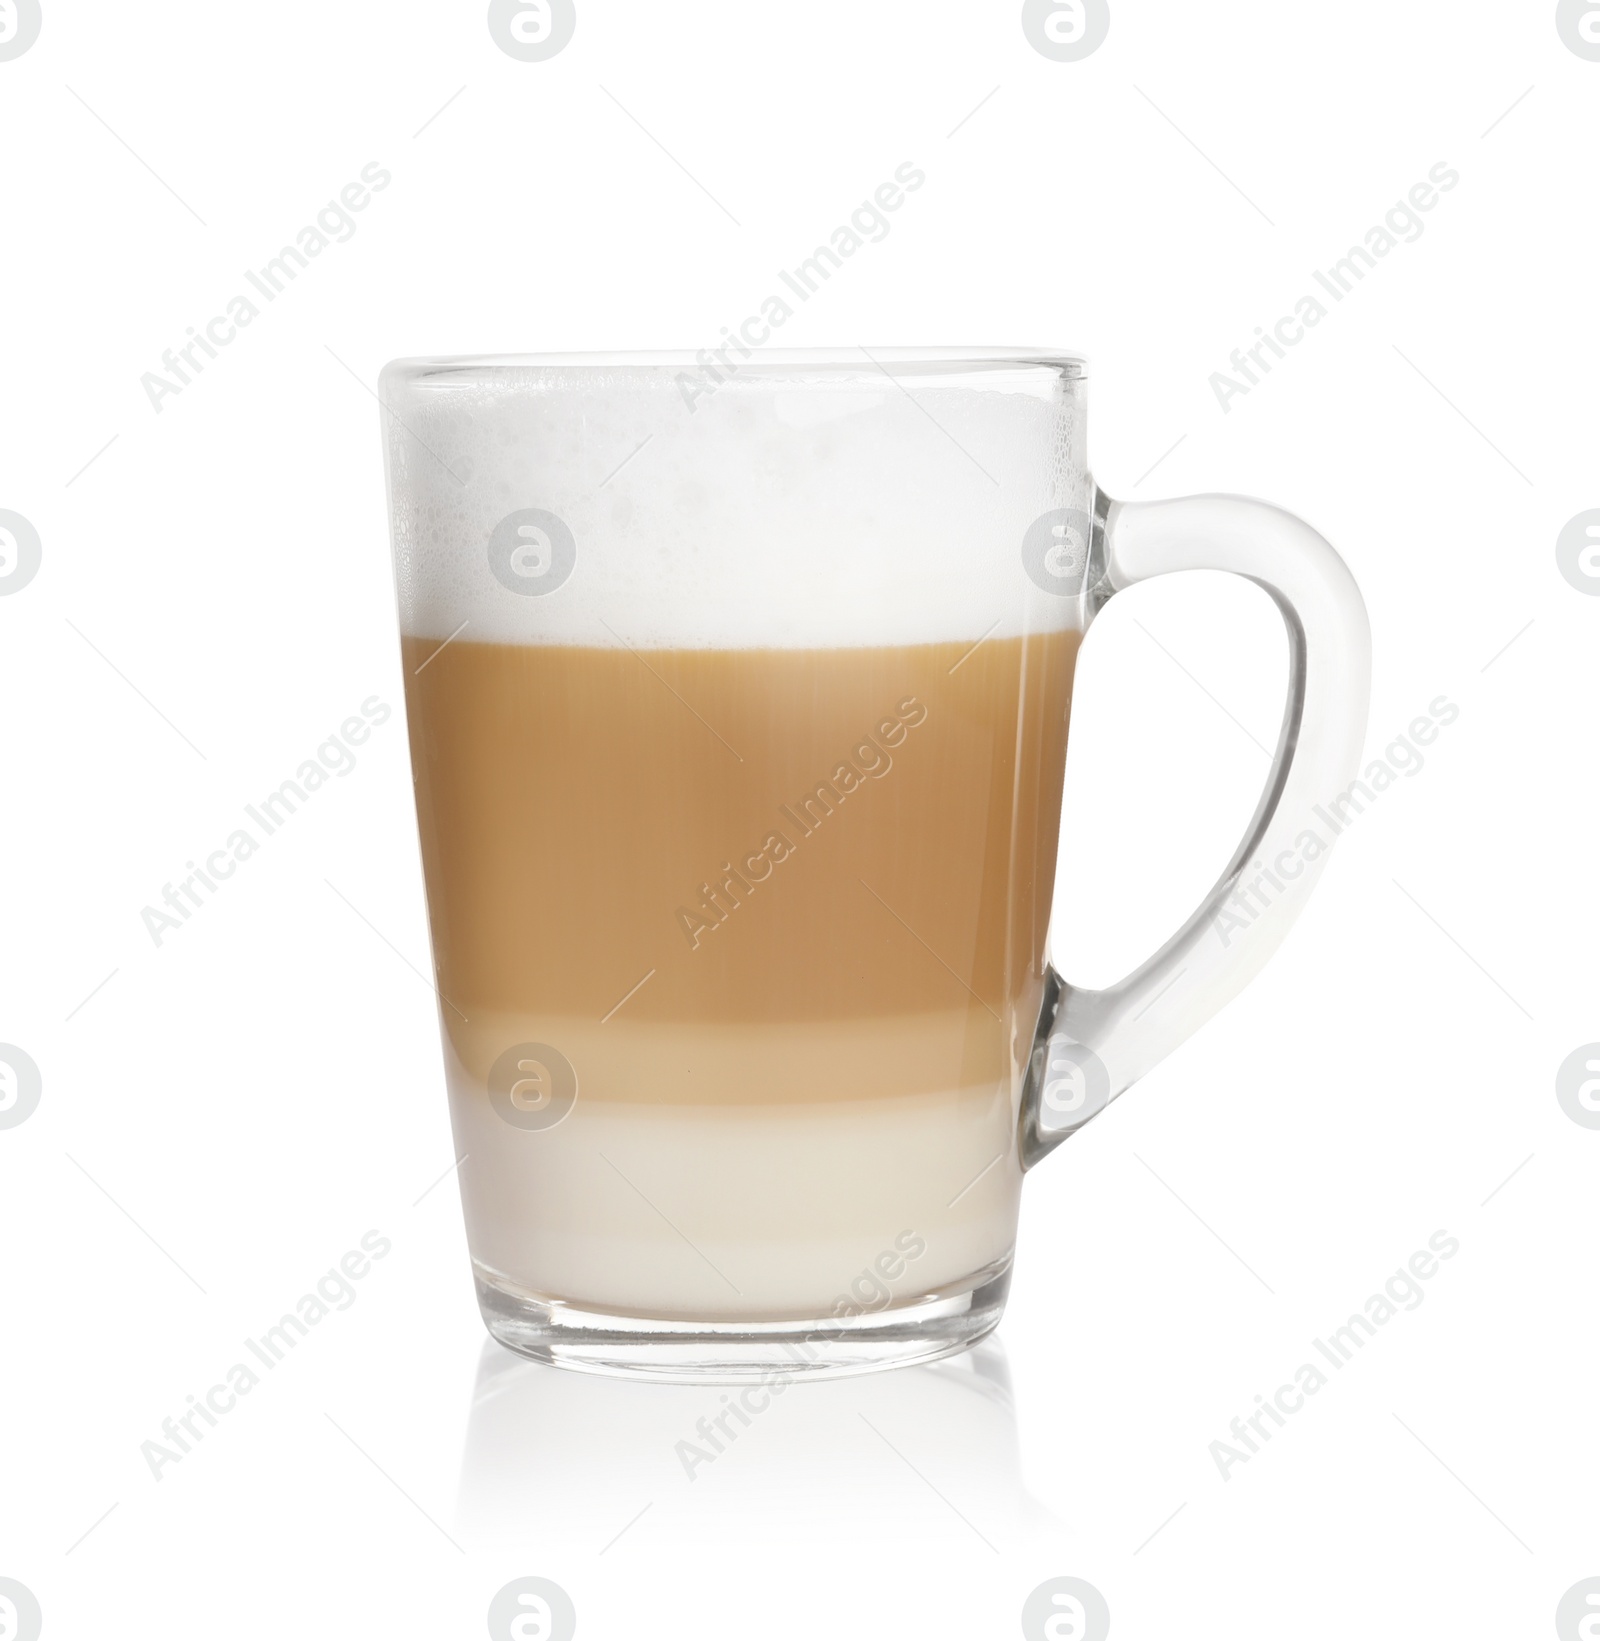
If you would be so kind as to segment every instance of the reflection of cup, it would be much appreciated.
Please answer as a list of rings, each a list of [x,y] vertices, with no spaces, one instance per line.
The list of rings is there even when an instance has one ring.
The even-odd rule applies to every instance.
[[[618,1383],[592,1375],[558,1373],[485,1342],[470,1407],[456,1514],[460,1537],[474,1554],[536,1543],[549,1551],[548,1566],[602,1548],[638,1511],[651,1506],[628,1536],[630,1552],[717,1541],[788,1546],[797,1540],[823,1543],[923,1533],[934,1511],[946,1517],[956,1538],[969,1532],[917,1473],[930,1478],[978,1532],[1009,1548],[1049,1522],[1022,1479],[1014,1403],[1004,1351],[993,1338],[960,1356],[894,1373],[838,1379],[795,1378],[745,1419],[729,1411],[745,1392],[727,1384]]]
[[[729,357],[652,355],[396,363],[382,378],[394,545],[417,803],[464,1205],[484,1316],[496,1338],[545,1361],[604,1370],[733,1377],[857,1370],[934,1359],[993,1328],[1004,1302],[1023,1171],[1175,1046],[1260,967],[1301,905],[1315,865],[1226,943],[1211,936],[1216,910],[1291,843],[1313,803],[1353,775],[1365,713],[1367,632],[1359,596],[1327,543],[1280,511],[1226,497],[1134,507],[1108,501],[1087,473],[1084,368],[1067,355],[919,351]],[[1175,940],[1126,982],[1100,994],[1066,987],[1045,959],[1075,658],[1089,620],[1122,586],[1192,567],[1231,570],[1268,587],[1286,613],[1295,657],[1290,718],[1248,846]]]

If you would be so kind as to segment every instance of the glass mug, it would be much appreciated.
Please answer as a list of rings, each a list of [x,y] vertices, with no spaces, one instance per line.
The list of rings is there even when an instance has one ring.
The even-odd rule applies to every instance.
[[[482,1313],[493,1337],[535,1359],[594,1371],[725,1380],[858,1371],[933,1359],[966,1347],[995,1326],[1005,1301],[1023,1173],[1187,1037],[1253,975],[1288,929],[1321,866],[1292,847],[1314,807],[1354,778],[1366,719],[1370,637],[1358,588],[1327,541],[1284,511],[1231,496],[1117,504],[1087,471],[1083,363],[1053,351],[807,351],[734,359],[720,355],[590,355],[396,361],[382,373],[381,396],[411,753],[459,1180]],[[1092,992],[1063,981],[1046,958],[1075,655],[1092,616],[1124,586],[1190,568],[1231,571],[1264,586],[1285,615],[1293,661],[1283,729],[1256,818],[1210,895],[1160,951],[1118,985]]]

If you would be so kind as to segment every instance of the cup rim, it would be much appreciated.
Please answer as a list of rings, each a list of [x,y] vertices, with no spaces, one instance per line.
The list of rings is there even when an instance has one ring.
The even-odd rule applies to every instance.
[[[766,373],[865,370],[895,366],[916,369],[1046,368],[1076,381],[1087,377],[1087,362],[1083,356],[1052,347],[819,347],[795,349],[763,349],[743,358],[729,344],[723,349],[734,356],[737,376]],[[395,358],[384,367],[383,375],[413,377],[540,370],[629,369],[675,371],[720,369],[711,348],[695,350],[631,350],[513,354],[417,356]]]

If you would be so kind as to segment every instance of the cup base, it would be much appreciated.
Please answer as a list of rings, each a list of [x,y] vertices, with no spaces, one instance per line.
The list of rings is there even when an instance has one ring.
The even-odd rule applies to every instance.
[[[502,1276],[475,1265],[479,1307],[489,1334],[507,1348],[545,1364],[591,1373],[683,1383],[757,1383],[778,1377],[816,1379],[848,1376],[934,1361],[960,1352],[984,1337],[999,1323],[1009,1286],[1010,1256],[967,1278],[904,1303],[852,1317],[764,1322],[620,1316],[510,1287]]]

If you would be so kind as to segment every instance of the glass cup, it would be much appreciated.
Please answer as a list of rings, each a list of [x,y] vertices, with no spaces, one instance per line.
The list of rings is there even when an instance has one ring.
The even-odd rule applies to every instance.
[[[710,353],[406,360],[384,370],[381,391],[408,721],[444,1052],[468,1238],[485,1323],[496,1340],[539,1360],[602,1372],[763,1380],[887,1367],[951,1354],[995,1327],[1005,1301],[1023,1173],[1181,1042],[1255,974],[1295,918],[1326,856],[1297,846],[1313,810],[1354,778],[1366,716],[1370,643],[1362,600],[1343,563],[1316,531],[1275,507],[1223,495],[1141,504],[1111,502],[1088,474],[1083,363],[1052,351],[862,350],[743,355],[738,344]],[[1233,571],[1268,590],[1290,633],[1291,677],[1282,731],[1256,818],[1211,893],[1160,951],[1120,983],[1099,992],[1068,985],[1047,961],[1074,662],[1089,621],[1124,586],[1190,568]]]

